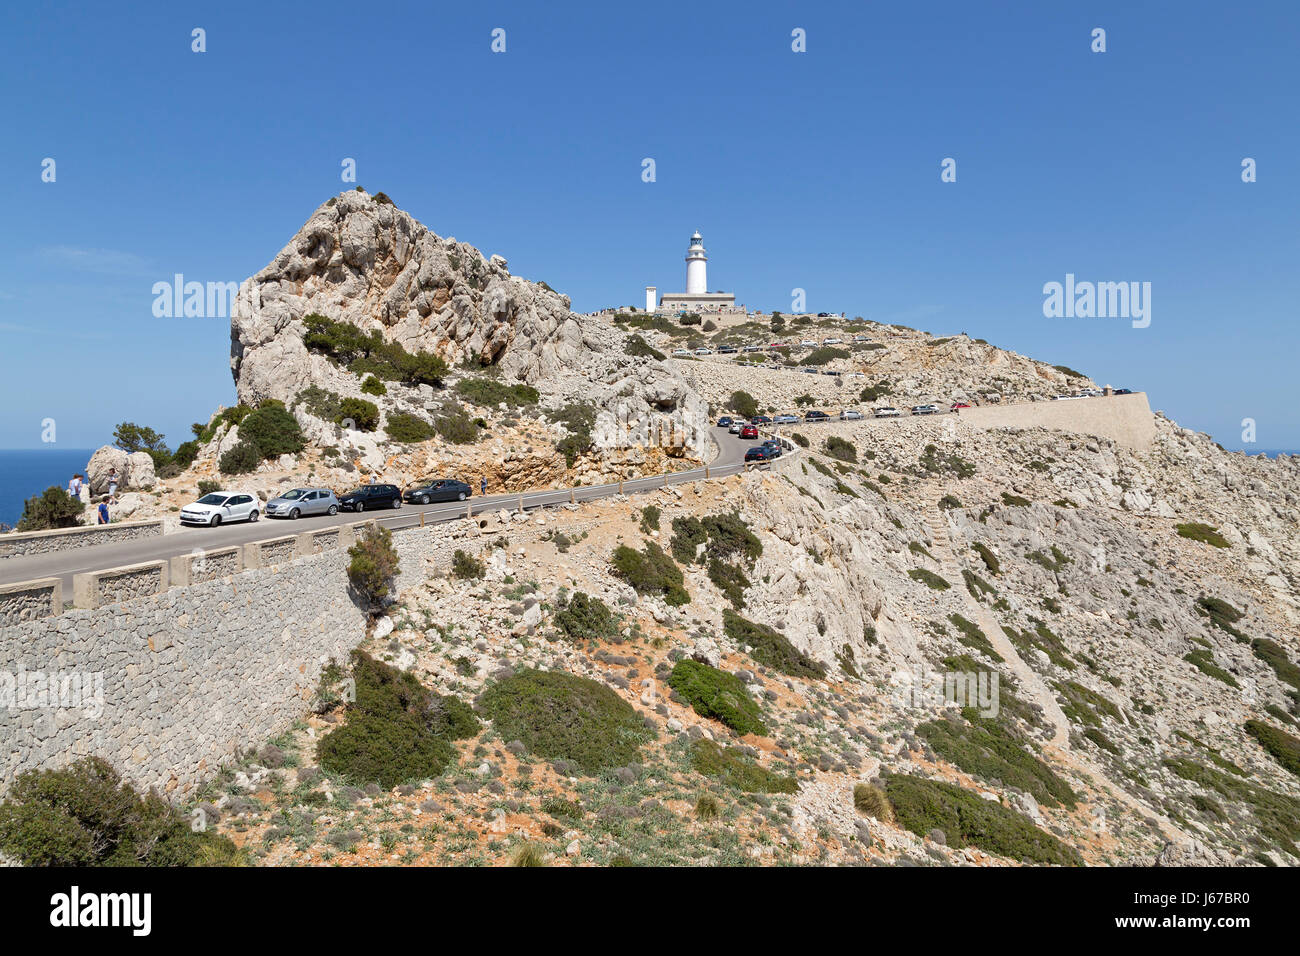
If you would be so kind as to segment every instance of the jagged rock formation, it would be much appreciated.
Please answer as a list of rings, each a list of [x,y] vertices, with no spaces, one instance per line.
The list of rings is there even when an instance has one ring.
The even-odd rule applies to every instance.
[[[468,244],[438,236],[383,197],[352,190],[333,198],[319,207],[270,265],[242,284],[231,312],[231,365],[240,401],[251,405],[270,397],[292,405],[297,394],[314,385],[342,395],[360,395],[360,379],[303,346],[303,317],[315,313],[352,324],[409,350],[434,352],[453,366],[467,362],[493,366],[504,381],[528,383],[542,391],[544,405],[591,402],[599,409],[594,439],[601,450],[635,444],[674,444],[697,458],[704,453],[707,407],[676,373],[663,363],[625,354],[623,333],[569,311],[570,299],[546,286],[511,275],[501,256],[488,258]],[[394,390],[393,409],[422,415],[434,391],[426,387]]]

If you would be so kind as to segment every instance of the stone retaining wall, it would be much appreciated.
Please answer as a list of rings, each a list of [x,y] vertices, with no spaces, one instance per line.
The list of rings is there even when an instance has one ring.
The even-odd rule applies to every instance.
[[[15,584],[0,586],[0,627],[14,625],[27,621],[62,613],[62,581],[58,578],[44,578]]]
[[[148,521],[123,522],[92,526],[44,531],[0,534],[0,559],[11,557],[44,554],[90,546],[163,535],[163,520],[157,519]]]
[[[62,766],[79,757],[93,755],[107,759],[135,784],[183,796],[237,753],[276,737],[301,717],[315,691],[322,666],[332,658],[341,660],[364,638],[367,612],[354,598],[346,575],[347,552],[338,547],[208,580],[194,581],[196,555],[181,559],[192,583],[91,608],[78,608],[56,616],[8,621],[0,631],[0,770],[0,793],[24,770]],[[407,589],[448,568],[456,548],[481,556],[503,537],[511,547],[546,537],[559,526],[570,535],[592,528],[596,519],[558,521],[549,509],[541,519],[506,512],[392,532],[401,567],[397,590]],[[3,697],[14,692],[13,674],[80,677],[79,686],[103,688],[93,698],[45,703],[34,697],[10,707]],[[125,582],[146,592],[169,574],[168,562],[84,576],[98,595]],[[239,549],[216,549],[205,556],[210,567],[227,566]]]

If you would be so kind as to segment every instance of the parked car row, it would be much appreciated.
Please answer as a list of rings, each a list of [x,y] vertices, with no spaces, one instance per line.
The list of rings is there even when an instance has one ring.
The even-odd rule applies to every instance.
[[[385,508],[400,509],[404,501],[423,505],[435,502],[464,501],[473,494],[469,484],[453,479],[435,479],[422,482],[404,492],[394,484],[378,483],[363,485],[338,497],[328,488],[294,488],[266,501],[264,511],[266,516],[293,520],[320,515],[335,516],[341,511],[366,512]],[[263,512],[258,497],[241,492],[215,491],[204,495],[179,511],[181,524],[217,527],[224,523],[239,521],[256,522]]]

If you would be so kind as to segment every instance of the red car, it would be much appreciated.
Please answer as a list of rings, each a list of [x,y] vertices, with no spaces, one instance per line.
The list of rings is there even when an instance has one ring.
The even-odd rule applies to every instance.
[[[972,407],[967,403],[956,402],[952,404],[950,410],[955,412],[960,409]]]
[[[751,424],[747,424],[742,427],[740,434],[741,439],[758,439],[758,429],[756,425]]]

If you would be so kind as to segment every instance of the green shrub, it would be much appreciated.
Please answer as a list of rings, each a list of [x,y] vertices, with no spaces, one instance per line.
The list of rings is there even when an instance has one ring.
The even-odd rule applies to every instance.
[[[640,593],[663,596],[664,602],[674,607],[689,603],[690,597],[684,586],[684,578],[680,569],[666,553],[654,542],[647,542],[643,550],[638,552],[625,545],[618,546],[612,555],[611,564],[615,572]]]
[[[741,735],[752,734],[763,736],[767,735],[767,728],[762,719],[758,704],[751,698],[743,682],[732,674],[690,659],[677,661],[668,679],[669,685],[702,717],[717,720]]]
[[[882,789],[870,784],[861,783],[854,786],[853,796],[855,809],[862,814],[873,817],[883,822],[893,822],[894,818],[893,810],[886,795]]]
[[[884,774],[886,794],[894,808],[898,825],[923,836],[938,828],[946,835],[948,844],[955,847],[974,846],[989,853],[1037,864],[1081,866],[1082,860],[1077,852],[1018,813],[955,785],[908,775]]]
[[[1075,807],[1076,797],[1068,784],[1028,750],[1025,739],[1000,720],[981,717],[974,708],[969,707],[962,710],[962,717],[946,717],[927,722],[915,728],[917,735],[926,740],[936,753],[966,773],[989,782],[1000,781],[1004,786],[1020,788],[1030,793],[1041,805]]]
[[[1020,507],[1029,507],[1032,503],[1026,498],[1006,492],[1001,492],[1001,501],[1007,506]]]
[[[1177,776],[1219,793],[1234,804],[1250,810],[1263,840],[1256,841],[1256,845],[1264,845],[1297,856],[1295,843],[1300,840],[1300,798],[1271,791],[1239,779],[1235,779],[1194,759],[1179,757],[1164,760],[1163,765]]]
[[[479,432],[477,424],[462,410],[457,409],[440,416],[434,421],[434,427],[438,435],[448,442],[455,444],[468,444],[477,441]]]
[[[304,443],[301,429],[295,417],[279,403],[263,405],[246,415],[239,425],[240,440],[253,445],[263,459],[274,457],[284,454],[295,454],[303,449]]]
[[[644,534],[648,534],[659,529],[661,520],[661,511],[659,507],[653,504],[645,506],[642,510],[640,521],[640,529]]]
[[[875,403],[879,399],[892,394],[892,389],[888,380],[884,380],[873,386],[868,386],[862,389],[859,394],[860,401],[867,404]]]
[[[412,675],[382,662],[361,651],[352,652],[355,699],[346,709],[346,723],[320,740],[316,751],[322,767],[358,787],[374,783],[386,789],[440,775],[456,754],[451,741],[475,735],[480,723],[468,706],[454,697],[443,697],[429,690]]]
[[[734,608],[743,608],[745,604],[744,593],[752,584],[741,568],[711,557],[706,566],[709,579],[719,590]]]
[[[336,423],[343,424],[350,421],[353,429],[366,432],[374,431],[378,425],[380,416],[378,407],[370,401],[353,397],[342,398],[339,404],[339,409],[335,419]]]
[[[974,465],[952,451],[943,451],[933,444],[928,444],[919,459],[919,466],[923,472],[933,475],[942,475],[949,474],[961,480],[972,476],[976,470]]]
[[[378,331],[366,333],[350,323],[336,322],[313,312],[303,318],[304,331],[303,343],[309,350],[322,354],[357,375],[371,374],[379,378],[412,385],[425,384],[440,388],[447,369],[445,361],[433,353],[423,352],[411,353],[397,343],[386,342]]]
[[[160,458],[165,461],[172,457],[164,442],[165,436],[148,427],[140,426],[130,422],[123,422],[116,426],[113,434],[115,446],[128,453],[145,452],[151,454],[157,464]]]
[[[810,447],[810,442],[807,437],[799,433],[792,433],[790,438],[798,445],[802,448],[806,448]]]
[[[189,820],[155,793],[140,795],[102,758],[84,757],[59,770],[26,771],[16,777],[0,810],[0,851],[25,866],[175,866],[236,864],[242,859],[234,843],[212,831],[195,832]]]
[[[980,557],[991,574],[996,575],[1000,573],[1000,563],[997,557],[987,546],[982,543],[976,543],[972,548]]]
[[[747,419],[756,416],[758,412],[758,401],[750,394],[742,389],[733,392],[729,400],[728,406],[731,411]]]
[[[560,605],[553,617],[554,625],[570,640],[576,642],[606,638],[614,633],[616,624],[613,612],[599,597],[591,597],[580,591]]]
[[[1202,596],[1195,601],[1194,608],[1197,613],[1209,619],[1212,625],[1228,633],[1241,642],[1247,642],[1249,638],[1233,625],[1244,617],[1244,613],[1240,611],[1227,602],[1215,597]]]
[[[982,652],[988,657],[996,661],[1004,660],[996,651],[987,637],[977,625],[958,614],[952,613],[949,617],[950,622],[954,625],[962,636],[960,641],[967,646]]]
[[[237,444],[230,448],[219,457],[218,468],[222,474],[244,474],[254,471],[262,461],[262,456],[257,447],[250,442],[241,439]]]
[[[398,555],[393,545],[391,532],[386,528],[370,524],[348,550],[350,560],[347,570],[349,579],[356,591],[368,600],[372,607],[379,605],[388,596],[399,571]]]
[[[385,426],[385,430],[389,438],[395,441],[406,443],[423,442],[433,437],[435,433],[435,428],[422,418],[412,414],[402,413],[395,413],[388,416]]]
[[[1176,531],[1181,537],[1205,543],[1218,548],[1230,548],[1231,544],[1228,540],[1218,533],[1217,529],[1202,523],[1192,522],[1176,524]]]
[[[694,770],[704,775],[722,778],[725,783],[743,792],[792,794],[798,792],[798,784],[794,777],[780,775],[766,769],[742,753],[740,749],[731,747],[723,748],[706,739],[695,740],[691,747],[691,762]]]
[[[198,496],[201,497],[210,493],[221,490],[222,482],[212,479],[203,479],[198,482],[197,489]]]
[[[679,323],[684,326],[702,325],[702,316],[696,313],[687,313],[680,316]]]
[[[199,443],[193,439],[182,443],[178,446],[172,458],[172,460],[179,469],[186,469],[191,465],[198,455],[200,448]]]
[[[1290,684],[1294,688],[1300,689],[1300,668],[1290,661],[1284,648],[1272,640],[1261,638],[1251,641],[1251,648],[1255,656],[1271,667],[1280,681]]]
[[[1117,706],[1108,698],[1074,681],[1062,681],[1054,684],[1065,699],[1062,705],[1062,711],[1071,720],[1081,724],[1100,727],[1103,716],[1123,723],[1123,718]]]
[[[379,396],[387,395],[387,388],[382,381],[372,374],[367,376],[360,387],[361,393]]]
[[[823,346],[814,349],[799,361],[800,365],[806,366],[815,365],[823,365],[835,359],[846,359],[850,357],[849,350],[833,347]]]
[[[1196,667],[1199,671],[1220,681],[1234,688],[1238,688],[1239,684],[1230,673],[1217,666],[1210,650],[1198,648],[1184,656],[1184,660]]]
[[[575,763],[584,773],[594,774],[638,761],[642,744],[652,737],[636,710],[610,688],[593,680],[563,672],[526,669],[488,687],[479,700],[480,711],[493,721],[493,730],[504,740],[520,740],[532,753],[549,760],[564,759]]]
[[[462,550],[458,549],[454,552],[451,568],[451,572],[453,576],[461,579],[474,580],[483,578],[485,574],[485,567],[483,563]]]
[[[671,526],[673,532],[670,542],[670,550],[674,558],[684,564],[693,563],[697,557],[698,547],[708,539],[701,521],[693,516],[681,516],[673,519]]]
[[[315,417],[329,422],[340,423],[344,417],[341,413],[342,397],[337,393],[312,385],[297,393],[293,401],[293,406],[304,408]]]
[[[567,433],[556,445],[556,450],[565,456],[568,467],[572,468],[579,457],[589,451],[593,443],[592,433],[595,425],[596,415],[596,408],[588,403],[571,403],[559,409],[547,413],[550,420],[564,425]]]
[[[467,378],[457,383],[456,391],[467,400],[482,407],[494,407],[502,403],[512,407],[536,405],[540,398],[540,394],[537,389],[523,383],[507,385],[492,379],[484,378]]]
[[[1293,774],[1300,776],[1300,738],[1258,720],[1250,720],[1245,725],[1246,731],[1259,742],[1262,747],[1276,759],[1281,766]]]
[[[702,794],[697,799],[694,811],[697,818],[701,820],[712,820],[717,818],[720,814],[720,805],[716,798],[709,794]]]
[[[61,487],[51,486],[42,493],[25,501],[22,516],[14,529],[21,532],[36,531],[75,527],[78,523],[77,518],[84,510],[85,506],[82,501],[72,496]]]
[[[946,590],[950,588],[952,584],[939,575],[926,569],[920,568],[908,570],[908,576],[915,580],[920,582],[935,590]]]
[[[639,334],[633,334],[625,341],[625,353],[632,357],[646,357],[661,361],[666,359],[666,355],[649,345],[645,339]]]
[[[826,454],[841,461],[857,463],[858,459],[856,447],[850,442],[838,436],[829,436],[824,443],[824,450]]]
[[[751,646],[750,656],[757,662],[793,677],[817,679],[824,677],[826,666],[800,651],[783,635],[769,626],[751,621],[728,609],[723,609],[724,633],[736,643]]]
[[[963,507],[962,502],[957,498],[950,494],[945,494],[937,503],[938,507],[944,510],[951,510]]]

